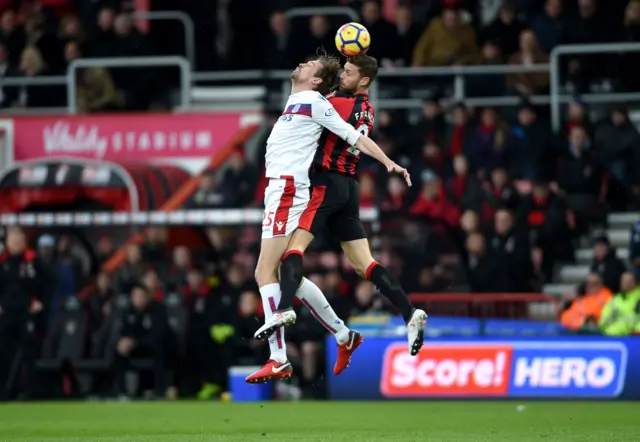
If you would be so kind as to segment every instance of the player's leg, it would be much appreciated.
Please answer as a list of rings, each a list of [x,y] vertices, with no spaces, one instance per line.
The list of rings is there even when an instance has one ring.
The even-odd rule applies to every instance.
[[[349,202],[329,226],[335,237],[340,241],[342,248],[355,271],[361,276],[374,283],[383,295],[387,297],[401,312],[404,319],[407,324],[407,333],[410,353],[413,355],[417,354],[422,346],[424,338],[424,328],[427,316],[424,311],[414,309],[398,280],[386,268],[375,261],[371,253],[366,232],[360,218],[359,210],[360,202],[360,189],[357,181],[351,180],[349,184]]]
[[[356,272],[361,276],[375,284],[380,292],[385,296],[400,310],[407,325],[407,332],[410,354],[416,355],[424,343],[424,327],[426,323],[427,315],[423,310],[415,309],[410,302],[407,295],[402,288],[398,279],[394,276],[383,266],[375,260],[371,254],[370,248],[367,238],[341,242],[342,249]]]
[[[262,301],[266,324],[271,321],[275,313],[280,297],[280,287],[278,281],[278,269],[281,258],[288,245],[288,237],[263,238],[255,275]],[[284,327],[278,327],[269,338],[270,357],[264,367],[246,378],[247,383],[262,383],[274,379],[285,379],[291,376],[293,372],[291,365],[287,359]]]
[[[278,280],[278,270],[282,256],[288,245],[287,222],[296,197],[296,187],[292,179],[271,179],[265,191],[265,209],[262,227],[262,235],[261,248],[255,273],[255,277],[260,291],[266,323],[272,320],[280,298],[280,290]],[[287,360],[284,327],[277,327],[269,336],[270,358],[262,369],[246,378],[246,382],[257,383],[265,382],[271,379],[280,379],[290,377],[293,369]],[[296,313],[291,312],[294,322]]]

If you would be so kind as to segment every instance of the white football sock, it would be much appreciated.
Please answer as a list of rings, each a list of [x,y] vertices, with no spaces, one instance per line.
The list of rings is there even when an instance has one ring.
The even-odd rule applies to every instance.
[[[342,320],[338,317],[322,292],[315,284],[306,278],[303,278],[302,284],[297,290],[296,295],[311,312],[318,321],[330,332],[334,335],[339,345],[347,342],[349,338],[349,329]]]
[[[264,286],[259,289],[261,295],[265,317],[265,321],[272,317],[280,301],[281,297],[280,285],[277,283],[272,283]],[[281,363],[287,361],[286,346],[285,340],[284,327],[280,327],[268,340],[270,349],[270,359],[274,360]]]

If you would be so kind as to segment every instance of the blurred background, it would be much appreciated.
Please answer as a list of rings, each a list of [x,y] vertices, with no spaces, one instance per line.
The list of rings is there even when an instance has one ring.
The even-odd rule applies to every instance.
[[[234,400],[260,399],[500,396],[640,398],[640,379],[626,368],[640,362],[640,346],[632,336],[640,331],[640,64],[640,1],[636,0],[371,0],[250,1],[246,0],[0,0],[0,343],[0,399],[149,397],[214,399],[230,391]],[[354,275],[331,238],[319,237],[305,256],[306,273],[323,291],[338,314],[367,337],[344,376],[330,376],[336,345],[304,307],[287,336],[295,379],[277,386],[244,386],[244,376],[268,358],[268,346],[251,338],[264,317],[253,275],[260,243],[265,142],[289,92],[289,72],[300,62],[314,57],[319,45],[334,53],[334,31],[348,20],[363,23],[372,35],[371,52],[383,67],[370,93],[376,112],[374,138],[390,157],[411,171],[414,186],[409,189],[369,158],[360,165],[361,207],[376,258],[395,273],[416,303],[430,314],[427,348],[413,361],[405,359],[403,323],[375,287]],[[492,361],[494,383],[449,381],[452,361]],[[558,382],[538,382],[546,359],[558,361]],[[132,340],[145,351],[130,352]]]

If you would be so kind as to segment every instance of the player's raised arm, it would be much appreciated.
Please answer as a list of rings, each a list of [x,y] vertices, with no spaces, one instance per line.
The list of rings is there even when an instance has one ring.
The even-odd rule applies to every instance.
[[[323,98],[314,103],[312,114],[313,119],[324,127],[337,135],[362,152],[372,157],[384,165],[388,171],[402,174],[409,186],[411,186],[411,181],[408,171],[398,165],[387,156],[374,141],[367,136],[359,132],[341,118],[331,103]]]

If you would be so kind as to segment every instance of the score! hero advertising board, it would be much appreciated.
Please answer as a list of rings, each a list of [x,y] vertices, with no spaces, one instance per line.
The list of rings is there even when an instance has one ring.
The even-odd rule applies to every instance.
[[[349,368],[339,376],[329,378],[329,390],[331,399],[474,398],[597,398],[601,399],[640,398],[640,372],[629,367],[640,367],[640,339],[632,338],[623,339],[587,338],[537,339],[533,340],[519,339],[431,340],[426,342],[420,354],[414,357],[408,354],[406,342],[391,338],[368,338],[354,355]],[[335,343],[329,347],[327,364],[332,365],[335,359]]]

